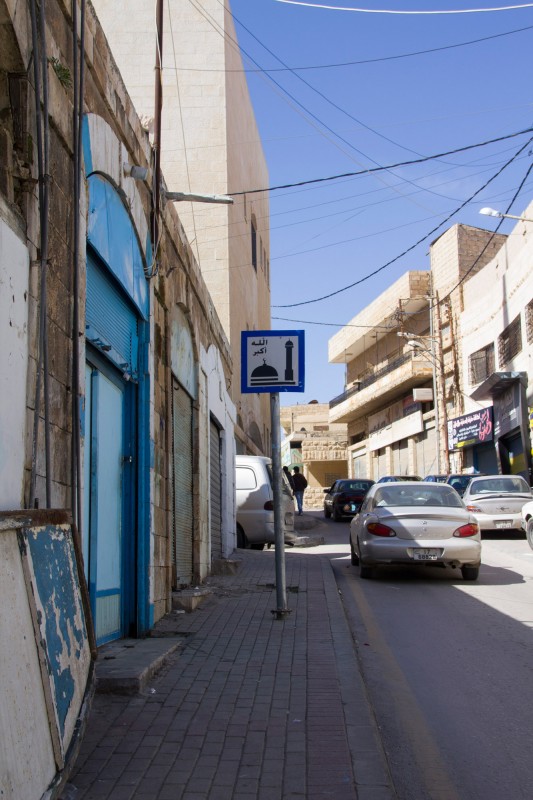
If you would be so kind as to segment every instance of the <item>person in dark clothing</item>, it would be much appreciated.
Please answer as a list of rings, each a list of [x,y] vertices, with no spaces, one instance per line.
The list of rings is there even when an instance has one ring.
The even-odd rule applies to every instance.
[[[294,492],[294,484],[293,477],[290,472],[288,467],[287,466],[283,466],[283,471],[286,477],[292,491]]]
[[[298,515],[303,515],[303,500],[304,492],[308,484],[306,478],[300,472],[299,467],[293,467],[293,476],[292,476],[294,487],[294,495],[296,499],[298,510]]]

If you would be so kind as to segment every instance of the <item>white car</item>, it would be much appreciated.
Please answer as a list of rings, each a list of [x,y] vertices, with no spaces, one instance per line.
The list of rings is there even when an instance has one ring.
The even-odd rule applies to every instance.
[[[466,489],[463,498],[466,508],[477,518],[481,531],[498,530],[520,531],[523,529],[521,512],[524,505],[533,499],[530,487],[523,477],[516,475],[502,475],[498,474],[473,477]]]
[[[235,463],[236,499],[237,547],[262,550],[265,544],[275,543],[273,478],[271,459],[266,457],[246,455],[236,455]],[[298,540],[294,527],[294,502],[291,490],[286,477],[282,473],[282,520],[285,543],[291,545]]]
[[[371,578],[375,567],[383,565],[436,566],[460,567],[464,580],[477,580],[481,558],[481,539],[479,526],[474,516],[467,511],[463,502],[455,490],[447,484],[419,482],[373,484],[368,492],[359,512],[351,521],[350,532],[351,563],[359,568],[360,578]]]
[[[525,504],[522,508],[521,514],[522,518],[523,528],[525,530],[527,539],[529,545],[533,550],[533,500]]]

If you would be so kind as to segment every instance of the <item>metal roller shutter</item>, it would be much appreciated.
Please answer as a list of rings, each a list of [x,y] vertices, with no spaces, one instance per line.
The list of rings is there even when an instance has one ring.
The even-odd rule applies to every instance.
[[[189,585],[192,580],[193,558],[193,480],[192,457],[192,401],[190,397],[177,381],[173,380],[172,393],[173,472],[173,560],[175,569],[177,586]]]
[[[211,419],[210,424],[210,523],[211,545],[211,559],[222,558],[222,514],[221,491],[222,484],[221,467],[221,445],[220,434],[218,426]]]

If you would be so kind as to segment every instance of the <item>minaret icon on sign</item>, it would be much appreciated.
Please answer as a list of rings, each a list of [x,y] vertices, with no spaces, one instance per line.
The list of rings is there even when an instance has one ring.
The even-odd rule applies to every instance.
[[[292,363],[294,343],[290,339],[285,343],[286,353],[285,380],[286,381],[293,381],[293,367]]]

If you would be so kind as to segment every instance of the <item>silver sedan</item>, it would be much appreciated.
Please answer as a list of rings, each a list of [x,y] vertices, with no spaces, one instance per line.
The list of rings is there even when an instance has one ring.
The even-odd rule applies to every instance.
[[[532,500],[531,490],[525,479],[517,475],[488,475],[473,478],[464,493],[463,500],[468,510],[476,517],[481,531],[498,530],[521,531],[523,524],[521,511],[525,503]]]
[[[466,510],[464,503],[454,489],[446,484],[415,482],[405,482],[396,484],[375,484],[368,492],[359,513],[351,520],[350,533],[351,564],[359,567],[360,577],[372,578],[374,567],[381,565],[431,565],[459,567],[465,580],[477,580],[481,558],[481,538],[479,526],[474,516]]]

